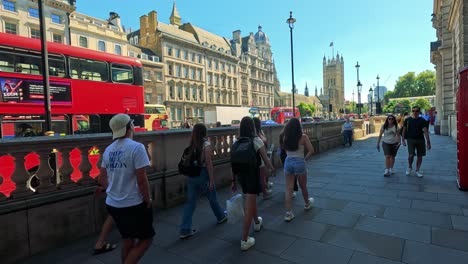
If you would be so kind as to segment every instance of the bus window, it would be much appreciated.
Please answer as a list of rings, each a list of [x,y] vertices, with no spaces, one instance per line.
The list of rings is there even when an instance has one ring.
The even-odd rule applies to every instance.
[[[72,119],[73,131],[74,134],[82,134],[91,133],[90,131],[90,127],[89,116],[85,115],[74,115]]]
[[[108,81],[107,63],[101,61],[97,61],[77,58],[70,58],[70,75],[72,79],[92,80],[95,81]]]
[[[56,57],[53,58],[49,57],[49,72],[50,76],[65,77],[65,63],[64,59],[59,57],[55,58]]]
[[[51,130],[54,131],[55,135],[65,136],[66,135],[70,134],[68,123],[68,116],[65,116],[65,120],[52,120],[52,125]]]
[[[121,83],[125,83],[132,84],[133,82],[133,70],[131,66],[130,65],[116,64],[112,64],[111,68],[112,76],[112,81],[114,82]]]
[[[2,50],[0,50],[0,71],[7,72],[14,72],[14,55],[10,53],[7,53]]]

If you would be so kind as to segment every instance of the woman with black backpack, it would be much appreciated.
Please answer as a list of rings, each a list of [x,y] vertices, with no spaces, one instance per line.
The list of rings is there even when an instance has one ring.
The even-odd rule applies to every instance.
[[[198,123],[193,128],[190,145],[187,149],[193,153],[193,161],[198,173],[189,173],[186,178],[187,192],[186,202],[183,211],[183,215],[180,232],[180,238],[183,239],[193,236],[197,231],[192,228],[192,218],[196,205],[196,201],[199,196],[200,192],[204,193],[209,201],[211,208],[217,219],[217,223],[220,224],[226,222],[227,218],[225,210],[221,208],[220,204],[218,203],[213,172],[212,153],[211,143],[206,138],[207,134],[207,130],[204,124]]]
[[[240,121],[239,137],[233,145],[231,149],[231,160],[232,170],[234,175],[232,179],[232,188],[233,192],[237,191],[236,178],[237,177],[245,195],[244,217],[241,241],[241,250],[247,250],[255,244],[255,239],[248,236],[252,221],[254,219],[254,230],[258,232],[262,229],[263,219],[258,216],[256,200],[257,195],[262,193],[262,186],[259,171],[261,158],[270,171],[274,170],[273,166],[268,158],[264,143],[257,135],[253,119],[247,116]]]

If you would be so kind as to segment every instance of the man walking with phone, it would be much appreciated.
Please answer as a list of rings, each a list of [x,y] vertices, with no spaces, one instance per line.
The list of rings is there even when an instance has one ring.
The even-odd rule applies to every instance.
[[[412,166],[415,154],[417,156],[416,167],[416,176],[420,178],[424,176],[421,170],[420,170],[422,162],[423,157],[426,153],[426,145],[428,150],[432,149],[429,136],[428,129],[427,121],[423,118],[419,116],[420,112],[420,107],[415,105],[412,109],[412,116],[408,117],[404,122],[402,133],[403,139],[403,145],[408,147],[408,167],[406,171],[406,175],[408,176],[412,174]]]

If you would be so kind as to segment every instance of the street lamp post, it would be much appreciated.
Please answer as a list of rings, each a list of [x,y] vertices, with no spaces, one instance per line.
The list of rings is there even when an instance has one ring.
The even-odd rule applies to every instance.
[[[357,62],[355,66],[357,70],[357,83],[358,101],[358,106],[357,104],[358,112],[358,118],[361,118],[361,93],[362,85],[359,78],[359,70],[360,66],[358,62]]]
[[[379,93],[379,80],[380,78],[378,74],[376,78],[377,80],[377,97],[376,112],[377,114],[381,114],[380,96]]]
[[[295,91],[294,72],[294,65],[293,46],[293,32],[294,24],[296,21],[296,19],[292,17],[292,11],[290,11],[290,16],[286,21],[286,23],[288,23],[290,31],[290,35],[291,53],[291,63],[292,83],[292,106],[294,115],[295,117]]]
[[[361,116],[362,108],[361,99],[362,83],[359,81],[357,85],[358,93],[358,117],[360,120]]]
[[[355,109],[354,94],[354,90],[353,88],[352,97],[352,101],[351,106],[352,104],[352,110],[351,110],[354,115]]]
[[[46,29],[44,11],[44,7],[43,0],[38,0],[38,7],[40,22],[41,51],[42,61],[42,65],[43,73],[42,71],[43,80],[44,98],[45,120],[45,128],[44,132],[51,131],[51,113],[50,92],[49,73],[47,44],[46,39]]]
[[[372,116],[373,101],[372,100],[373,94],[372,94],[373,92],[372,85],[369,90],[370,98],[370,116]]]

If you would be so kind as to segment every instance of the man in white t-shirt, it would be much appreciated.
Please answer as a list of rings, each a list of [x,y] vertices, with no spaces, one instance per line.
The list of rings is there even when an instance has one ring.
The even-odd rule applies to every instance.
[[[100,184],[106,188],[107,197],[106,200],[106,208],[114,220],[123,239],[123,246],[121,259],[123,263],[137,263],[151,244],[155,233],[152,224],[153,218],[148,180],[146,174],[146,167],[150,165],[147,153],[143,145],[133,140],[134,128],[132,119],[127,114],[117,114],[110,120],[109,125],[112,131],[114,143],[108,146],[103,154],[99,180]]]

